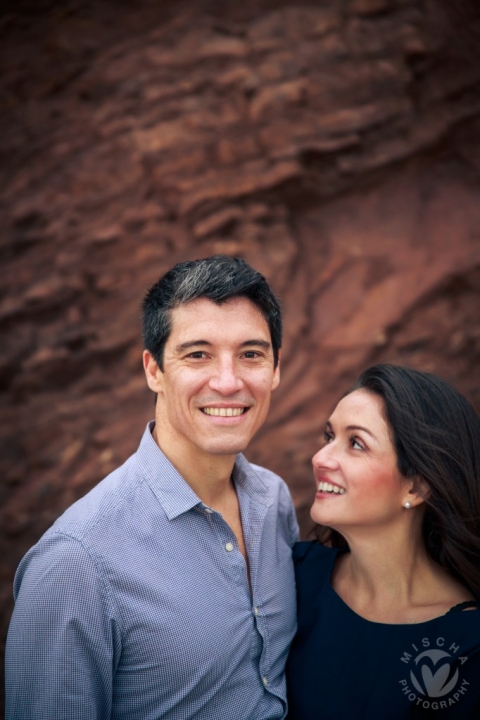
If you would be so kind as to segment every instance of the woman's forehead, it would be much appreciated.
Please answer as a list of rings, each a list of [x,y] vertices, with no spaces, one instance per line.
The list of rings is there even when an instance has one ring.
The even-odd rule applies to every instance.
[[[376,434],[380,431],[389,435],[389,427],[386,420],[384,403],[381,397],[366,390],[358,389],[343,397],[336,406],[330,418],[330,422],[338,424],[342,426],[363,426],[370,430]]]

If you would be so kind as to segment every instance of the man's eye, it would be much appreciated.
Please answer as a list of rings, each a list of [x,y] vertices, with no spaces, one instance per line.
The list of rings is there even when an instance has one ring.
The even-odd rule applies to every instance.
[[[197,352],[190,353],[188,356],[189,358],[196,359],[201,359],[205,357],[205,353],[201,351],[195,351]]]
[[[256,351],[247,351],[244,353],[244,357],[248,359],[259,357],[260,354]]]

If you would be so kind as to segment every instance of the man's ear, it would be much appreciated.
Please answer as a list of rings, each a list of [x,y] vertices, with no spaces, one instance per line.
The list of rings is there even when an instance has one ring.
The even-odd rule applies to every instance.
[[[276,367],[275,367],[273,376],[272,381],[272,391],[276,389],[278,387],[280,380],[280,367],[281,355],[281,351],[279,348],[278,353],[278,358]]]
[[[406,502],[410,503],[409,507],[415,507],[425,502],[431,495],[431,491],[426,481],[419,474],[409,481],[410,488],[405,496],[403,505]]]
[[[143,364],[148,386],[153,392],[158,393],[162,391],[163,385],[163,374],[152,354],[147,350],[143,350]]]

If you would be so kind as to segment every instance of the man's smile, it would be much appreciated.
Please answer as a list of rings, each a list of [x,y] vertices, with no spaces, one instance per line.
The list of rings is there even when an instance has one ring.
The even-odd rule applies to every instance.
[[[205,407],[200,409],[205,414],[213,416],[227,417],[238,416],[244,414],[248,409],[248,407]]]

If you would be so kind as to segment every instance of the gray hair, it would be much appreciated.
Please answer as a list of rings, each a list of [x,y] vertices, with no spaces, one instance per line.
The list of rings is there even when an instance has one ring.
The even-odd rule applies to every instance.
[[[163,370],[163,357],[165,345],[171,332],[171,310],[181,305],[203,297],[219,304],[236,297],[246,297],[260,310],[270,329],[275,368],[277,364],[282,338],[282,319],[279,304],[264,277],[243,260],[223,255],[215,255],[206,258],[177,264],[155,283],[147,293],[143,302],[143,333],[144,347],[151,352],[161,370]]]

